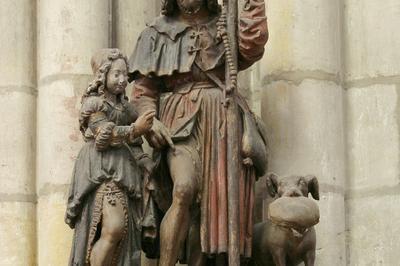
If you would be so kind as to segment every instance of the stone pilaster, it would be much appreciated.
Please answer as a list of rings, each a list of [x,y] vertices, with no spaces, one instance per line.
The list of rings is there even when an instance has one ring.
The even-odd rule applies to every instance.
[[[110,1],[86,0],[74,0],[70,1],[54,0],[40,0],[37,7],[38,27],[38,79],[39,91],[37,112],[38,116],[37,144],[37,182],[38,204],[37,210],[38,236],[38,259],[39,265],[67,265],[71,243],[72,232],[64,222],[64,214],[66,206],[66,196],[75,159],[83,143],[78,124],[78,116],[80,105],[80,97],[93,77],[90,65],[90,58],[98,49],[108,47],[110,40],[109,36],[110,22]]]
[[[0,143],[1,150],[0,161],[0,215],[1,219],[0,226],[0,265],[36,265],[36,226],[35,215],[36,211],[35,174],[35,164],[36,98],[35,61],[35,6],[34,1],[26,0],[11,1],[13,0],[1,1],[0,16],[0,56],[1,60],[0,69],[0,103],[1,121],[0,130],[1,134]]]
[[[305,1],[287,0],[269,0],[268,5],[268,16],[270,28],[270,39],[263,59],[253,77],[257,85],[261,101],[261,115],[267,125],[271,150],[270,159],[270,170],[280,175],[301,174],[299,175],[314,174],[320,181],[320,199],[319,203],[321,216],[320,224],[316,227],[317,233],[317,265],[346,265],[345,238],[345,210],[344,205],[345,161],[343,91],[341,84],[341,30],[342,8],[341,1],[309,0]]]
[[[400,2],[395,0],[379,1],[345,0],[345,22],[344,26],[345,40],[345,50],[347,127],[348,187],[346,204],[348,216],[347,222],[348,240],[348,265],[398,265],[398,252],[400,244],[396,237],[400,232],[398,221],[400,217],[400,183],[399,179],[400,171],[400,139],[399,135],[400,125],[399,115],[400,111],[400,36],[397,29],[400,22]]]

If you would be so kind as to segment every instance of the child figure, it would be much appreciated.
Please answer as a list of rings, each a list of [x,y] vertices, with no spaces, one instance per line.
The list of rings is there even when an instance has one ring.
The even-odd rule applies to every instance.
[[[117,49],[103,49],[92,57],[91,63],[95,79],[89,86],[82,98],[82,105],[79,118],[80,128],[86,142],[79,154],[75,164],[69,196],[65,220],[68,225],[75,230],[69,265],[78,266],[89,265],[93,266],[116,265],[123,266],[140,265],[140,232],[139,225],[141,216],[142,176],[151,172],[152,160],[144,154],[141,146],[142,142],[141,135],[149,131],[153,122],[154,112],[147,112],[138,117],[133,105],[126,100],[125,91],[127,84],[128,65],[126,57]]]

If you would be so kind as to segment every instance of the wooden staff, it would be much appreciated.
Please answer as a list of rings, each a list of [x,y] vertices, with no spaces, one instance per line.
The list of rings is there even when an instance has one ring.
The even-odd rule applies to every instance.
[[[235,100],[235,96],[237,89],[238,49],[238,40],[237,36],[238,26],[238,0],[224,0],[224,9],[222,15],[225,20],[226,26],[226,32],[221,36],[224,42],[226,57],[226,83],[224,92],[225,98],[224,105],[226,109],[227,154],[227,169],[228,201],[228,258],[229,266],[240,266],[240,247],[239,204],[239,184],[240,166],[241,162],[240,157],[240,150],[239,127],[240,123],[238,106]]]

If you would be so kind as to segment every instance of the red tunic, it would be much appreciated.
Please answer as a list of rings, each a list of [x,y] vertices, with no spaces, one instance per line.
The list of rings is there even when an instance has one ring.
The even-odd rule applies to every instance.
[[[130,61],[131,71],[130,76],[135,88],[132,98],[140,113],[150,109],[158,110],[158,117],[170,131],[177,147],[182,146],[191,153],[199,172],[198,180],[201,187],[199,192],[201,245],[203,253],[210,254],[224,253],[228,251],[228,226],[227,213],[228,209],[227,192],[227,139],[225,121],[225,109],[221,103],[224,97],[222,91],[203,72],[211,72],[223,81],[225,73],[225,60],[223,43],[218,36],[216,28],[217,16],[204,25],[188,25],[173,17],[162,17],[156,19],[141,35]],[[261,58],[268,35],[264,0],[250,0],[247,7],[240,16],[239,35],[239,69],[245,69]],[[252,218],[253,214],[255,170],[241,165],[239,177],[240,209],[240,253],[247,257],[251,257]],[[249,108],[239,94],[236,99],[241,108]],[[164,91],[173,93],[160,102],[160,97]],[[242,132],[242,125],[238,125],[239,136]]]

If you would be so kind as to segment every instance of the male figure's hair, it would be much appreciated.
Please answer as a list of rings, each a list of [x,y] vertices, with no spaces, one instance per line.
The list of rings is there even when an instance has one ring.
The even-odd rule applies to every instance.
[[[176,12],[178,10],[178,6],[177,5],[176,0],[163,0],[161,14],[165,15],[166,16],[173,16]],[[217,13],[219,12],[219,8],[218,1],[216,0],[203,0],[207,2],[207,6],[208,10],[212,13]]]

